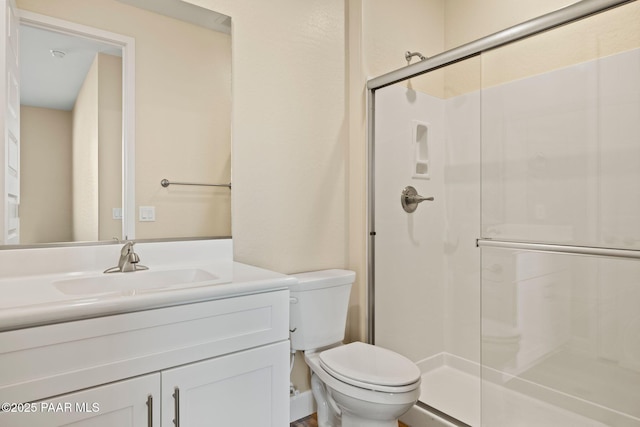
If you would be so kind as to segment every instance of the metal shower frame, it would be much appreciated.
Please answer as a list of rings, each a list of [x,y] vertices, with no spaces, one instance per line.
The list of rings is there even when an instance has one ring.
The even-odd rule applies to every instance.
[[[368,276],[367,291],[367,342],[374,344],[375,330],[375,275],[374,271],[375,261],[375,179],[375,91],[388,86],[473,57],[487,51],[536,34],[570,23],[627,3],[632,3],[637,0],[583,0],[566,7],[514,26],[418,62],[369,80],[367,84],[367,145],[368,179],[367,226],[369,237],[367,248],[367,272]],[[580,253],[640,259],[640,251],[612,249],[586,248],[544,244],[527,244],[528,249],[562,253]],[[523,245],[515,242],[494,242],[490,240],[478,239],[478,246]]]

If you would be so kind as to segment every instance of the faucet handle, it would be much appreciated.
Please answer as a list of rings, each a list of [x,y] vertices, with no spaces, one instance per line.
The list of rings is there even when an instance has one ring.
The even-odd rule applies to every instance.
[[[131,241],[127,241],[124,245],[121,250],[121,254],[123,257],[133,252],[133,247],[135,244],[135,242]]]

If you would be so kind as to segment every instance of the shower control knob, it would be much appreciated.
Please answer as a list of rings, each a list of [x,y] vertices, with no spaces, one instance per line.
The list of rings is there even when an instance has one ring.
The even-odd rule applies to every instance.
[[[424,197],[419,195],[414,187],[410,186],[406,186],[403,190],[401,194],[401,203],[403,208],[406,212],[410,213],[414,212],[417,208],[418,204],[424,201],[433,201],[435,197]]]

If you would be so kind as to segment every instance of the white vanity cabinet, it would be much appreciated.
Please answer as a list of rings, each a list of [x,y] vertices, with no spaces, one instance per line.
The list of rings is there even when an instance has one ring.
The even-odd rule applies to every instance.
[[[173,421],[178,417],[179,423],[174,425],[194,427],[205,426],[282,426],[289,424],[272,408],[272,403],[281,399],[284,390],[288,400],[288,367],[275,361],[282,360],[283,353],[288,353],[289,349],[287,344],[279,343],[172,369],[162,372],[162,426],[174,426]]]
[[[159,398],[160,394],[160,374],[156,373],[63,395],[59,397],[25,404],[17,404],[13,407],[14,412],[0,414],[0,425],[8,427],[60,427],[64,426],[85,427],[116,427],[159,426],[160,412]]]
[[[100,426],[181,427],[241,425],[283,426],[289,423],[288,403],[289,365],[288,318],[289,298],[286,288],[266,292],[156,309],[9,331],[0,333],[0,402],[10,402],[18,412],[0,413],[0,427]]]

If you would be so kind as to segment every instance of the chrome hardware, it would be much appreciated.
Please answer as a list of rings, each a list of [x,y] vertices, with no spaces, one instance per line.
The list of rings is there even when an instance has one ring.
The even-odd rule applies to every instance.
[[[171,185],[177,185],[198,186],[204,186],[223,187],[227,187],[231,190],[231,183],[227,184],[214,184],[198,183],[176,182],[171,182],[167,179],[162,179],[161,182],[161,186],[166,188],[170,186]]]
[[[419,52],[414,52],[406,51],[405,54],[405,58],[408,63],[411,61],[412,57],[417,56],[422,61],[428,59]]]
[[[139,264],[140,259],[138,255],[134,251],[133,247],[135,244],[135,242],[129,241],[124,244],[121,250],[120,258],[118,264],[118,266],[112,267],[104,271],[104,273],[123,272],[130,272],[142,270],[148,270],[148,267]]]
[[[147,409],[148,423],[148,427],[153,427],[153,399],[152,395],[148,395],[147,402],[146,401]]]
[[[410,213],[414,212],[417,208],[418,204],[424,201],[434,201],[434,197],[425,197],[418,195],[418,194],[415,188],[411,186],[406,186],[403,190],[401,194],[401,203],[403,208],[406,212]]]
[[[180,425],[180,415],[179,398],[180,400],[179,392],[179,388],[175,386],[174,393],[172,396],[174,399],[174,406],[175,418],[173,419],[173,423],[175,427],[179,427]]]

